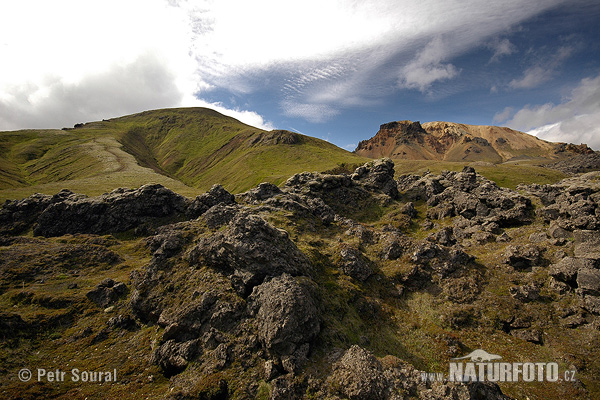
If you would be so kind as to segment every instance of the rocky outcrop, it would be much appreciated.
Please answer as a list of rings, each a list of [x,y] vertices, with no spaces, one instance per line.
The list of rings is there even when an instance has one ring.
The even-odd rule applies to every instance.
[[[556,230],[556,227],[569,232],[576,230],[591,230],[596,231],[600,229],[600,187],[594,178],[597,174],[591,173],[579,177],[565,180],[554,185],[537,185],[519,186],[519,189],[528,191],[539,198],[544,206],[537,213]]]
[[[385,198],[384,202],[388,202],[398,197],[397,185],[394,179],[394,164],[389,158],[367,163],[360,167],[359,166],[351,176],[345,174],[335,175],[315,173],[303,173],[292,176],[285,183],[284,192],[299,194],[314,198],[319,198],[336,211],[349,207],[357,208],[372,201],[373,197],[382,194]]]
[[[477,174],[472,167],[465,167],[462,172],[450,172],[446,171],[436,176],[429,174],[424,176],[408,175],[400,177],[398,181],[398,187],[405,197],[412,201],[425,200],[430,208],[427,213],[430,218],[439,219],[450,217],[463,217],[455,220],[455,235],[464,238],[468,238],[477,231],[484,231],[497,234],[501,232],[501,228],[521,225],[532,222],[532,204],[528,198],[508,189],[498,187],[494,182],[488,180]]]
[[[564,160],[549,164],[546,164],[545,167],[555,169],[570,174],[583,173],[596,170],[600,170],[600,152],[595,152],[584,144],[585,147],[580,149],[576,148],[570,148],[573,150],[578,150],[583,152],[584,154],[575,155]]]
[[[208,192],[196,197],[187,208],[186,213],[190,218],[195,218],[203,214],[212,207],[220,204],[225,205],[235,204],[235,196],[228,192],[220,185],[214,185]]]
[[[310,288],[306,282],[293,277],[287,274],[283,274],[254,288],[253,292],[248,301],[252,314],[256,316],[258,336],[265,349],[289,372],[295,372],[306,362],[311,342],[316,338],[320,331],[320,319],[318,309]]]
[[[62,201],[51,204],[40,215],[34,228],[34,234],[48,237],[63,235],[69,233],[94,233],[98,234],[125,231],[160,218],[181,216],[185,214],[190,201],[160,185],[145,185],[137,189],[132,190],[124,189],[117,189],[107,194],[92,198],[70,196]]]
[[[143,185],[137,189],[117,189],[97,197],[89,197],[64,190],[53,196],[36,194],[19,201],[7,202],[0,211],[0,233],[17,233],[30,228],[33,224],[34,235],[49,237],[80,233],[102,234],[125,231],[139,227],[165,224],[166,219],[184,219],[198,217],[217,204],[230,205],[235,203],[236,198],[217,184],[211,190],[192,201],[158,184]]]
[[[275,228],[256,215],[241,213],[233,218],[226,228],[207,238],[202,238],[191,251],[188,258],[192,264],[204,264],[222,271],[231,276],[232,285],[241,295],[246,296],[251,292],[253,287],[261,283],[265,278],[277,276],[286,273],[293,275],[310,275],[311,267],[306,257],[289,238],[287,232]]]
[[[127,294],[128,290],[125,284],[121,282],[116,282],[109,278],[102,281],[94,290],[90,291],[85,296],[100,307],[106,307],[118,299],[122,297]]]

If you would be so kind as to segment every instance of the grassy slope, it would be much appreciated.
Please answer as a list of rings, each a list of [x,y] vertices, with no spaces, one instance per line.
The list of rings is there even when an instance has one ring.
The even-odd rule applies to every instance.
[[[535,161],[525,161],[518,163],[510,163],[496,164],[481,162],[455,162],[420,160],[394,160],[395,164],[396,176],[413,173],[421,174],[428,170],[432,173],[439,174],[442,170],[458,171],[462,170],[466,165],[472,166],[477,172],[501,186],[514,189],[520,184],[529,184],[533,183],[546,184],[551,184],[565,178],[566,175],[558,171],[538,166]]]
[[[341,163],[356,164],[367,160],[321,140],[289,132],[273,133],[249,126],[211,110],[202,108],[187,108],[150,111],[119,118],[86,124],[82,127],[65,131],[52,130],[0,132],[0,149],[3,155],[0,159],[0,200],[23,197],[36,192],[53,194],[63,188],[92,195],[99,194],[121,186],[134,187],[153,182],[160,183],[185,195],[192,196],[219,182],[232,192],[244,191],[263,181],[269,181],[278,184],[295,173],[306,171],[321,171],[334,168]],[[278,141],[279,136],[292,138],[291,143]]]

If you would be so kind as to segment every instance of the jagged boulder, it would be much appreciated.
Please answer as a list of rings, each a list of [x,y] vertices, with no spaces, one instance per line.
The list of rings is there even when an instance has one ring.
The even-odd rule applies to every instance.
[[[595,261],[590,259],[571,257],[563,257],[558,263],[550,265],[548,269],[548,274],[559,281],[564,282],[576,288],[576,282],[578,271],[581,269],[589,269],[594,268]]]
[[[198,196],[192,201],[187,210],[187,215],[191,218],[195,218],[203,214],[212,207],[221,204],[226,205],[235,204],[235,196],[227,191],[220,185],[217,184],[212,186],[212,187],[208,192]]]
[[[584,295],[589,295],[600,296],[600,270],[593,268],[579,268],[577,275],[577,282],[578,292]]]
[[[584,258],[600,260],[600,235],[597,231],[583,230],[577,230],[573,232],[575,241],[575,245],[574,252],[576,257],[580,257]]]
[[[340,260],[340,269],[344,274],[348,275],[357,280],[363,282],[367,280],[374,272],[371,266],[371,261],[356,248],[351,246],[343,246],[339,252]]]
[[[530,268],[534,266],[539,266],[542,259],[540,249],[534,245],[509,245],[503,254],[503,262],[513,267],[513,268],[522,270]]]
[[[394,199],[398,198],[399,193],[398,191],[397,184],[394,179],[394,174],[395,174],[393,161],[387,158],[385,158],[369,163],[367,163],[362,166],[357,168],[351,176],[351,179],[369,190],[381,191]]]
[[[305,281],[295,278],[288,274],[283,274],[254,288],[248,302],[251,311],[257,321],[258,336],[265,349],[275,357],[296,356],[301,358],[306,356],[309,344],[316,338],[320,331],[320,319],[317,304],[311,292],[310,284]]]
[[[162,218],[184,216],[190,202],[184,197],[158,184],[144,185],[137,189],[117,189],[107,194],[91,198],[72,195],[51,204],[37,217],[37,224],[34,228],[34,234],[48,237],[64,235],[70,233],[91,233],[100,234],[125,231]]]
[[[273,184],[268,182],[264,182],[259,184],[256,188],[252,189],[241,195],[242,198],[248,202],[261,202],[266,200],[275,196],[283,193],[280,188]]]
[[[312,268],[307,258],[289,238],[287,232],[273,227],[260,217],[256,215],[244,213],[238,213],[229,223],[226,228],[209,237],[201,238],[191,251],[188,258],[192,264],[204,264],[223,271],[232,277],[232,285],[241,295],[246,296],[251,292],[253,287],[259,284],[267,277],[277,276],[286,273],[293,275],[310,275]]]
[[[347,398],[355,400],[379,400],[385,398],[384,393],[387,384],[386,379],[383,373],[383,367],[380,361],[370,352],[357,345],[354,345],[345,352],[343,356],[334,366],[330,381],[334,392],[338,392]]]

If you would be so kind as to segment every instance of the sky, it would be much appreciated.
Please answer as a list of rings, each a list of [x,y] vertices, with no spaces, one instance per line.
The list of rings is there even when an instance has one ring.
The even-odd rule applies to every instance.
[[[359,141],[373,137],[381,124],[398,120],[437,121],[506,126],[552,141],[585,143],[600,151],[600,1],[596,0],[364,0],[252,0],[0,0],[0,130],[58,128],[160,108],[201,106],[211,108],[263,129],[285,129],[324,139],[352,151]]]

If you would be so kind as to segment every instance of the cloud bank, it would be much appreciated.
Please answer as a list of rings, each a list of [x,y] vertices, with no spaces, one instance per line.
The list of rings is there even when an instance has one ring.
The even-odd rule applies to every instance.
[[[273,124],[252,110],[248,103],[241,109],[207,100],[216,89],[241,95],[266,91],[284,116],[320,123],[333,119],[349,107],[379,104],[386,95],[399,90],[414,90],[427,93],[440,82],[449,81],[461,75],[461,70],[450,61],[455,57],[480,46],[493,46],[492,61],[515,52],[509,41],[495,39],[509,28],[562,3],[567,0],[509,0],[491,3],[486,0],[363,0],[308,0],[290,3],[273,0],[242,1],[188,0],[91,0],[83,2],[75,0],[0,2],[0,58],[11,62],[2,64],[0,74],[0,130],[41,127],[62,127],[78,122],[127,114],[152,108],[205,105],[259,127],[271,128]],[[540,84],[531,79],[542,76],[532,69],[512,84],[516,88]]]
[[[516,112],[506,124],[517,129],[522,130],[546,140],[552,141],[569,142],[577,144],[585,143],[596,150],[600,150],[600,75],[583,79],[580,83],[563,102],[557,105],[550,103],[533,106],[527,106]],[[508,115],[512,115],[512,110],[506,110],[496,116],[505,121]]]

